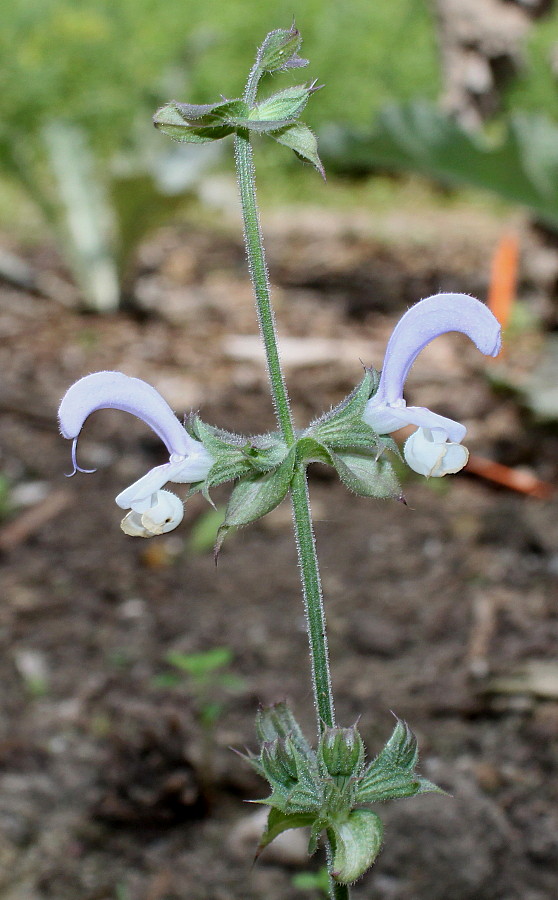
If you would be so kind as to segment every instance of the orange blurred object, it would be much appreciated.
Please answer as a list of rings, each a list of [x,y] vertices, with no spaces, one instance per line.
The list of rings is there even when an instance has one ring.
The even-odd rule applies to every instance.
[[[531,473],[522,469],[515,469],[476,455],[471,455],[466,466],[465,470],[514,491],[541,499],[549,499],[555,492],[555,487],[551,484],[541,480]]]
[[[516,234],[507,234],[502,236],[497,246],[492,259],[488,300],[488,306],[501,325],[505,330],[509,324],[517,290],[519,251],[519,241]]]

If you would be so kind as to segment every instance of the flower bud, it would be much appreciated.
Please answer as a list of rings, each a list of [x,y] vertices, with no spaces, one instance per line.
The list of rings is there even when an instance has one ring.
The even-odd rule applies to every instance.
[[[298,776],[295,748],[288,737],[284,739],[279,739],[263,744],[261,755],[261,763],[267,777],[271,784],[277,782],[285,787],[289,787],[296,783]]]
[[[333,776],[350,776],[358,774],[364,761],[364,747],[362,738],[354,725],[350,728],[335,727],[327,730],[321,735],[319,750],[320,757],[328,773]]]
[[[308,61],[299,57],[298,52],[302,41],[298,30],[294,24],[289,30],[279,29],[271,32],[267,35],[258,52],[258,62],[263,71],[272,72],[306,65]]]

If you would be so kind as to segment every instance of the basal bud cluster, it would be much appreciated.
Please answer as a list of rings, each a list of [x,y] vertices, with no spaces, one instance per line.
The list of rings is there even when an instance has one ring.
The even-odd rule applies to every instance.
[[[326,835],[332,849],[332,875],[338,883],[349,884],[359,878],[373,864],[382,846],[383,826],[378,814],[362,805],[427,792],[442,792],[437,787],[416,773],[418,754],[416,739],[404,721],[398,720],[389,741],[377,757],[366,766],[364,743],[355,725],[349,728],[334,727],[323,730],[316,752],[308,743],[290,709],[284,702],[259,710],[256,727],[261,744],[259,755],[250,754],[246,758],[271,787],[271,795],[258,802],[270,807],[266,828],[259,845],[258,854],[283,831],[306,826],[310,828],[309,853],[315,852],[322,833]]]

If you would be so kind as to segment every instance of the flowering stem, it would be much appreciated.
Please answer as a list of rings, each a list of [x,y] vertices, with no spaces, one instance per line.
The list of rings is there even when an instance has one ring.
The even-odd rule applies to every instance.
[[[292,447],[296,441],[288,396],[279,359],[274,319],[271,304],[269,282],[257,210],[254,171],[250,141],[247,136],[238,135],[235,140],[236,160],[244,222],[245,237],[250,273],[255,293],[260,327],[265,347],[271,389],[278,421],[287,445]],[[320,579],[314,539],[305,468],[297,465],[291,486],[293,515],[309,637],[315,700],[319,732],[324,727],[332,727],[334,723],[334,711],[331,690],[325,623]]]
[[[235,156],[243,216],[245,240],[250,274],[255,294],[259,325],[264,343],[274,408],[281,431],[288,446],[292,448],[296,440],[289,400],[279,358],[275,325],[270,295],[270,288],[257,205],[252,150],[248,133],[239,130],[235,138]],[[313,531],[305,467],[301,465],[296,467],[291,486],[293,517],[300,569],[310,649],[314,697],[318,723],[318,733],[334,724],[334,713],[321,585]],[[333,900],[349,900],[349,887],[335,883],[330,878],[330,895]],[[244,97],[252,103],[257,83],[257,75],[251,74]]]

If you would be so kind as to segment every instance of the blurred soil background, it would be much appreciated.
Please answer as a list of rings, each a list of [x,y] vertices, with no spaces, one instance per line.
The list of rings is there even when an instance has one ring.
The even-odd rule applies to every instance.
[[[0,299],[0,681],[0,900],[317,900],[320,859],[308,860],[303,832],[291,832],[251,866],[262,825],[261,813],[245,801],[265,796],[265,787],[231,749],[253,748],[257,705],[288,698],[310,736],[315,729],[302,607],[288,503],[226,540],[216,568],[211,549],[228,491],[215,491],[216,513],[198,495],[189,500],[179,530],[148,542],[122,535],[114,496],[164,458],[162,445],[142,423],[120,412],[100,411],[86,424],[79,448],[79,463],[98,472],[69,480],[71,446],[57,434],[56,406],[70,383],[90,371],[116,369],[152,382],[180,415],[196,409],[208,423],[250,435],[274,427],[240,232],[240,217],[227,153],[209,169],[191,156],[170,194],[161,188],[154,171],[122,165],[135,137],[133,119],[175,91],[201,102],[220,92],[231,72],[240,84],[261,32],[291,20],[281,3],[247,27],[228,8],[229,45],[214,22],[222,7],[206,3],[207,22],[187,22],[187,78],[179,73],[177,49],[172,86],[136,92],[120,146],[103,144],[106,120],[129,113],[130,95],[96,94],[94,78],[69,95],[54,133],[50,102],[88,46],[100,80],[106,6],[91,1],[81,16],[60,0],[42,12],[7,7],[25,40],[13,67],[2,73],[6,114],[10,87],[35,72],[37,122],[24,117],[22,95],[1,130]],[[262,148],[260,153],[264,227],[283,357],[297,423],[302,426],[347,394],[361,378],[361,362],[380,368],[390,331],[408,305],[438,290],[469,292],[486,301],[494,285],[494,257],[503,237],[513,236],[519,264],[502,358],[486,361],[462,335],[444,335],[420,355],[407,385],[406,398],[467,424],[471,467],[439,483],[405,477],[406,505],[352,497],[323,466],[310,467],[310,482],[325,597],[339,723],[359,721],[370,755],[377,753],[394,727],[390,709],[408,721],[420,740],[422,773],[450,793],[390,803],[380,810],[386,825],[385,846],[374,868],[354,889],[355,900],[552,900],[558,877],[558,441],[557,256],[553,206],[531,191],[520,208],[466,180],[458,193],[411,171],[363,173],[347,154],[344,177],[327,182]],[[377,43],[357,45],[349,66],[333,3],[322,19],[311,3],[298,17],[314,73],[338,87],[323,119],[362,127],[387,100],[436,99],[458,125],[498,139],[518,107],[551,117],[553,49],[558,43],[556,12],[549,3],[439,2],[435,8],[413,2],[394,21],[391,4],[378,4]],[[359,59],[370,66],[371,97],[345,103],[342,72],[356,88]],[[61,22],[67,51],[49,69],[41,55]],[[142,1],[135,42],[150,47],[149,3]],[[141,57],[143,78],[173,55],[160,48]],[[530,173],[544,171],[547,200],[558,194],[558,175],[532,159]],[[403,41],[400,68],[388,71],[395,39],[411,29],[417,40]],[[118,27],[136,20],[132,7],[120,0]],[[372,26],[355,2],[351,29]],[[218,77],[206,60],[217,55],[225,71]],[[111,178],[94,174],[111,157]]]

